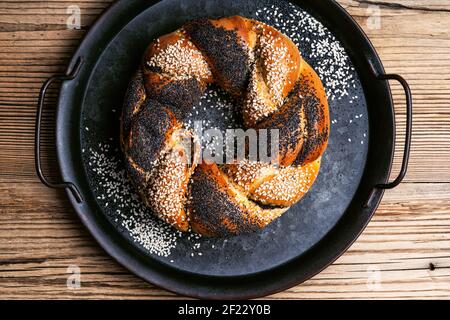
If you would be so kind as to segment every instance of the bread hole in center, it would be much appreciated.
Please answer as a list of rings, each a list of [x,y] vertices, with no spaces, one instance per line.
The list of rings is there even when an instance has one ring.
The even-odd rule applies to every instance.
[[[240,109],[239,101],[236,101],[220,88],[216,86],[210,86],[197,104],[193,106],[184,119],[185,125],[188,129],[192,129],[201,142],[201,152],[215,155],[217,151],[221,149],[224,155],[226,151],[225,140],[227,130],[245,129]],[[223,139],[218,139],[219,135]]]

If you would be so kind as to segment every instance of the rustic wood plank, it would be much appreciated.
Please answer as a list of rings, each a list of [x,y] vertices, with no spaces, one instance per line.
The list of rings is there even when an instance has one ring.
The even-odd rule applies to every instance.
[[[450,184],[427,184],[407,183],[395,190],[388,192],[374,219],[364,233],[345,255],[323,272],[304,284],[273,296],[273,298],[398,298],[403,297],[418,298],[445,297],[450,295],[450,222],[448,215],[450,211]],[[112,261],[96,244],[88,233],[83,228],[61,192],[47,190],[37,182],[21,183],[0,183],[0,201],[3,205],[0,211],[0,245],[0,294],[4,298],[30,297],[30,289],[34,296],[42,298],[74,298],[78,297],[101,298],[115,297],[130,298],[172,297],[173,296],[140,280]],[[81,289],[69,290],[66,286],[68,265],[79,265],[82,275]],[[380,287],[367,284],[374,272],[379,272],[381,281]]]
[[[368,34],[381,57],[387,72],[402,74],[410,83],[414,96],[414,133],[410,169],[405,184],[387,193],[375,217],[363,234],[347,253],[322,273],[304,284],[273,296],[274,299],[293,298],[309,299],[320,298],[450,298],[450,161],[450,33],[450,2],[443,0],[359,0],[339,0]],[[126,271],[105,254],[80,224],[63,193],[49,190],[40,185],[34,173],[33,152],[34,119],[38,93],[42,82],[52,74],[64,71],[68,61],[90,25],[111,2],[110,0],[30,0],[24,1],[2,0],[0,7],[0,240],[0,298],[175,298],[173,294],[147,284]],[[54,161],[52,124],[58,89],[50,89],[46,105],[43,147],[46,155],[46,169],[54,178]],[[403,91],[397,83],[391,83],[398,116],[398,147],[393,176],[399,169],[405,116]],[[82,30],[66,30],[67,7],[73,4],[80,6],[82,13]],[[67,267],[73,264],[80,266],[82,273],[82,287],[78,290],[70,290],[66,288]],[[381,29],[373,30],[367,27],[368,6],[378,5],[381,10]],[[371,279],[381,278],[380,286],[371,283]]]

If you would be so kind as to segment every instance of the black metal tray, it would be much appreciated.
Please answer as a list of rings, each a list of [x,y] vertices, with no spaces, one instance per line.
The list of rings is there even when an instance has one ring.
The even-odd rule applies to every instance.
[[[151,1],[123,0],[115,3],[104,13],[90,30],[72,59],[66,74],[53,77],[44,84],[39,102],[36,125],[36,166],[39,177],[47,186],[67,189],[70,200],[83,223],[106,251],[120,263],[139,276],[154,284],[184,295],[205,298],[249,298],[263,296],[283,290],[305,281],[325,268],[341,255],[355,240],[367,225],[381,200],[384,190],[397,186],[405,176],[409,155],[412,120],[411,94],[407,84],[399,75],[385,75],[381,62],[369,40],[351,17],[336,2],[328,0],[317,1],[313,0],[293,1],[301,12],[306,12],[322,23],[347,52],[350,69],[345,71],[352,83],[346,89],[348,94],[330,100],[331,117],[333,121],[329,147],[324,156],[321,172],[314,186],[307,196],[278,220],[263,231],[254,234],[225,239],[195,239],[194,248],[191,237],[178,235],[177,247],[171,248],[169,256],[155,254],[136,241],[111,212],[113,206],[102,199],[95,175],[90,168],[90,158],[85,152],[109,141],[113,150],[118,147],[118,135],[120,107],[128,82],[146,46],[152,39],[176,29],[187,21],[195,18],[226,16],[238,14],[276,24],[279,12],[287,16],[293,13],[293,3],[263,0],[257,1],[179,0]],[[63,183],[55,184],[48,182],[41,171],[39,143],[41,113],[46,90],[56,80],[63,80],[57,113],[57,152]],[[397,179],[388,184],[394,153],[395,131],[395,117],[388,79],[398,80],[403,86],[407,97],[407,135],[402,169]],[[325,58],[313,55],[306,28],[302,32],[305,37],[300,43],[301,51],[314,68],[318,68]],[[279,8],[277,15],[268,20],[273,12],[272,5]],[[303,17],[299,24],[310,23]],[[315,32],[311,37],[324,35]],[[295,21],[295,15],[288,19]]]

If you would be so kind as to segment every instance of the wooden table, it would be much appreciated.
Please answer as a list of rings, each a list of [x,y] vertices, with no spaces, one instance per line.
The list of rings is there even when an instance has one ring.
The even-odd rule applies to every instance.
[[[450,298],[450,0],[409,0],[361,1],[339,0],[341,4],[351,13],[366,30],[381,56],[387,71],[401,74],[410,82],[414,95],[414,134],[410,168],[405,182],[396,189],[387,193],[375,217],[358,241],[335,263],[317,276],[303,284],[273,296],[274,299],[294,298],[303,299],[326,298]],[[173,294],[148,284],[121,267],[104,252],[82,226],[62,192],[47,189],[37,180],[34,169],[33,152],[34,117],[39,89],[44,80],[52,74],[64,71],[66,64],[88,28],[98,15],[110,4],[111,0],[51,0],[47,1],[33,0],[26,1],[2,0],[0,7],[0,298],[175,298]],[[47,172],[54,171],[52,122],[57,93],[57,87],[50,92],[46,108],[43,146],[47,155]],[[399,136],[404,136],[404,95],[399,85],[392,83],[397,108]],[[81,7],[82,30],[67,30],[67,8],[70,4]],[[81,271],[81,288],[69,290],[66,283],[70,264],[78,266]],[[381,29],[370,29],[367,18],[376,11],[368,7],[376,4],[381,11]],[[397,173],[402,149],[399,147],[396,163]]]

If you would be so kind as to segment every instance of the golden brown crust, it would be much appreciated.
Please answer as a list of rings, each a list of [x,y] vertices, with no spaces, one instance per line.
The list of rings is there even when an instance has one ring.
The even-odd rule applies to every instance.
[[[255,32],[253,32],[255,21],[238,16],[230,16],[232,17],[223,18],[215,20],[210,20],[216,28],[223,28],[229,31],[235,31],[241,40],[249,49],[253,49],[255,47],[257,40],[257,36]]]
[[[228,176],[230,180],[238,186],[247,194],[254,192],[260,185],[269,180],[273,178],[277,173],[276,168],[272,165],[268,163],[259,162],[257,161],[244,160],[229,164],[224,164],[222,167],[223,172]]]
[[[244,121],[247,127],[255,127],[258,122],[267,118],[277,110],[296,84],[300,76],[300,70],[302,59],[299,51],[297,47],[290,39],[274,28],[258,21],[254,21],[253,31],[257,34],[257,42],[254,49],[255,61],[254,67],[251,75],[246,100],[244,104],[243,111]]]
[[[131,179],[146,203],[158,217],[182,231],[186,231],[190,228],[204,236],[226,236],[255,231],[264,227],[299,201],[314,183],[320,168],[321,156],[325,150],[329,134],[329,124],[328,103],[323,86],[317,74],[302,58],[298,48],[290,39],[274,28],[260,22],[237,16],[214,20],[204,19],[189,22],[180,29],[157,39],[149,45],[144,55],[140,69],[132,80],[126,96],[121,124],[122,147],[126,155],[126,167]],[[279,166],[246,160],[220,166],[212,163],[203,163],[197,166],[191,157],[197,158],[199,149],[195,148],[194,154],[187,150],[176,132],[184,127],[180,119],[196,103],[211,82],[217,84],[241,102],[244,121],[247,128],[264,129],[279,129],[280,141],[278,159]],[[196,138],[191,131],[183,131],[191,140]]]
[[[317,74],[311,66],[305,61],[302,63],[301,82],[301,95],[302,93],[306,120],[306,127],[307,134],[303,148],[299,153],[295,162],[295,165],[301,165],[315,161],[318,158],[325,152],[328,142],[330,131],[330,121],[328,100],[322,82]]]
[[[252,51],[255,40],[255,35],[251,35],[253,21],[237,16],[232,17],[215,20],[207,19],[201,19],[190,22],[183,26],[183,30],[187,36],[203,54],[211,69],[215,82],[226,91],[233,96],[240,99],[246,91],[250,72],[253,61]]]
[[[261,184],[261,185],[250,194],[250,198],[258,202],[266,205],[287,207],[291,206],[299,201],[313,185],[318,175],[320,167],[321,159],[319,158],[313,162],[300,166],[291,166],[278,169],[275,175],[270,179]]]
[[[145,53],[142,62],[143,77],[146,91],[148,97],[159,101],[160,103],[174,107],[175,111],[183,112],[190,109],[194,104],[198,102],[205,90],[207,85],[212,82],[212,75],[209,67],[203,55],[185,35],[181,30],[179,30],[159,38],[150,44]]]
[[[138,70],[133,76],[130,82],[125,96],[121,118],[120,134],[121,138],[121,144],[124,148],[124,139],[127,138],[134,115],[138,113],[144,102],[146,98],[146,94],[143,81],[143,75],[141,70]]]
[[[263,208],[256,203],[248,199],[241,189],[232,183],[216,164],[209,164],[203,163],[198,166],[193,176],[190,193],[189,210],[190,223],[194,231],[209,236],[225,236],[238,234],[255,231],[264,227],[284,213],[289,208]]]
[[[184,141],[193,137],[192,132],[181,130],[182,126],[171,110],[152,100],[147,100],[143,107],[137,113],[124,140],[123,148],[126,155],[126,167],[132,182],[145,202],[158,217],[181,231],[187,231],[189,227],[188,217],[185,211],[187,188],[198,154],[194,154],[194,159],[191,159],[191,152],[185,148]],[[194,151],[199,149],[194,147]]]
[[[296,203],[302,198],[315,182],[319,172],[321,161],[321,157],[314,161],[301,166],[292,166],[275,168],[274,166],[266,163],[254,162],[246,160],[233,164],[223,165],[223,171],[230,181],[234,183],[249,198],[260,204],[272,206],[285,207],[289,207]]]
[[[274,113],[256,125],[256,129],[266,129],[269,133],[273,130],[278,130],[279,146],[278,163],[283,167],[289,166],[296,160],[299,153],[302,150],[306,136],[306,117],[303,98],[300,92],[300,86],[297,85],[286,100],[284,104]]]
[[[182,30],[179,30],[164,36],[157,39],[149,45],[144,54],[142,62],[142,68],[145,74],[152,72],[162,75],[172,76],[172,80],[178,80],[194,78],[205,83],[210,83],[213,81],[212,74],[203,54],[196,47],[186,36]],[[149,83],[148,85],[153,85]]]

